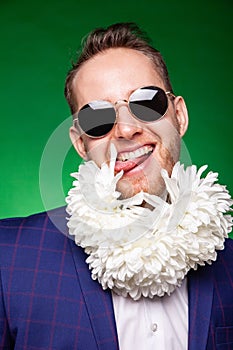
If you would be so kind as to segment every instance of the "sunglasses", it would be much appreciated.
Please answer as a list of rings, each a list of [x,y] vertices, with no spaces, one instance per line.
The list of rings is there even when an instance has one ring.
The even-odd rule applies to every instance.
[[[118,101],[113,104],[107,101],[102,100],[98,101],[93,101],[83,106],[77,114],[77,118],[74,119],[74,126],[77,127],[77,123],[84,133],[91,138],[99,138],[103,137],[109,133],[117,122],[117,106],[123,103],[127,103],[132,116],[141,122],[148,123],[154,122],[159,120],[166,114],[168,107],[168,95],[175,97],[173,93],[169,91],[165,91],[159,87],[153,86],[147,86],[135,90],[130,96],[128,100],[124,100]]]

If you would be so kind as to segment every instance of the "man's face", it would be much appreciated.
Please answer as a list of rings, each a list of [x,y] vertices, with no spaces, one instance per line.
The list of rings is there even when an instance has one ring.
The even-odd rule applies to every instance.
[[[118,189],[124,197],[129,197],[141,191],[162,196],[164,191],[164,182],[160,174],[161,168],[165,168],[170,175],[174,164],[179,159],[180,147],[180,139],[186,131],[188,121],[187,112],[184,101],[180,96],[173,99],[169,97],[168,110],[165,116],[157,122],[144,123],[134,118],[128,108],[127,104],[119,104],[117,111],[117,122],[111,131],[104,137],[97,139],[91,138],[84,134],[80,134],[74,127],[70,128],[71,138],[78,153],[86,160],[94,160],[99,167],[104,162],[108,162],[110,158],[110,144],[114,144],[117,150],[117,159],[115,171],[124,170],[124,174],[118,183]],[[73,88],[79,110],[83,105],[96,100],[106,100],[112,103],[121,100],[127,100],[132,92],[138,88],[153,85],[166,90],[162,79],[155,69],[150,59],[142,53],[135,50],[122,48],[115,48],[96,55],[81,66],[74,79]]]

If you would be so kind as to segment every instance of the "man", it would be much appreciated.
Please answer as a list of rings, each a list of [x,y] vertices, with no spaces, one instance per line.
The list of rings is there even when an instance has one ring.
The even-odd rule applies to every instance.
[[[28,218],[3,220],[1,224],[1,261],[0,348],[5,349],[183,349],[197,350],[211,349],[230,349],[233,345],[233,269],[230,260],[233,249],[231,240],[225,241],[225,249],[219,252],[216,262],[216,250],[222,250],[225,238],[231,227],[231,219],[223,214],[228,210],[231,203],[227,192],[224,187],[214,184],[216,177],[211,173],[203,182],[193,168],[188,174],[179,164],[180,140],[189,125],[187,111],[183,97],[174,95],[165,65],[159,52],[151,47],[135,25],[125,23],[94,31],[89,35],[78,62],[68,74],[65,93],[74,118],[74,124],[70,130],[71,139],[77,151],[87,162],[75,176],[77,180],[67,199],[70,218],[68,223],[69,235],[60,234],[66,231],[65,213],[63,209],[35,215]],[[59,222],[59,229],[53,222]]]

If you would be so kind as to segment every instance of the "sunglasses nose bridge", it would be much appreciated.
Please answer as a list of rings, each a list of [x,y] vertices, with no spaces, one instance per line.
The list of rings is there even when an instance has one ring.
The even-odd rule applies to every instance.
[[[122,121],[127,119],[129,116],[134,118],[134,117],[129,106],[129,101],[125,100],[119,100],[115,102],[114,105],[116,116],[116,123],[118,123]]]
[[[124,99],[120,100],[119,100],[114,103],[114,107],[116,115],[116,123],[118,123],[123,115],[125,116],[125,114],[127,113],[123,112],[123,110],[131,113],[129,106],[129,104],[127,100],[122,100]]]
[[[114,103],[114,107],[116,110],[117,112],[119,108],[124,105],[128,105],[128,101],[126,100],[119,100]]]
[[[115,131],[116,137],[120,137],[128,139],[131,139],[135,133],[140,133],[142,129],[141,125],[139,125],[140,123],[136,119],[132,113],[130,109],[129,104],[127,100],[119,100],[121,101],[117,101],[114,105],[115,106],[116,118]]]

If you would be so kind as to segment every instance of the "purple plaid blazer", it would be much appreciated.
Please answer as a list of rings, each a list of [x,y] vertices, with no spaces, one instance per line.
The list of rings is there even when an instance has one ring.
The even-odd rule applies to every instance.
[[[99,284],[91,279],[90,272],[85,262],[86,256],[81,248],[77,247],[72,240],[67,237],[64,208],[49,212],[35,215],[25,218],[8,219],[0,221],[0,349],[35,350],[43,349],[70,350],[74,349],[103,350],[114,350],[119,349],[111,295],[110,291],[103,291]],[[188,276],[189,316],[189,350],[229,350],[233,348],[233,241],[229,239],[226,243],[226,247],[224,251],[219,252],[217,261],[209,266],[201,267],[196,271],[192,271]]]

